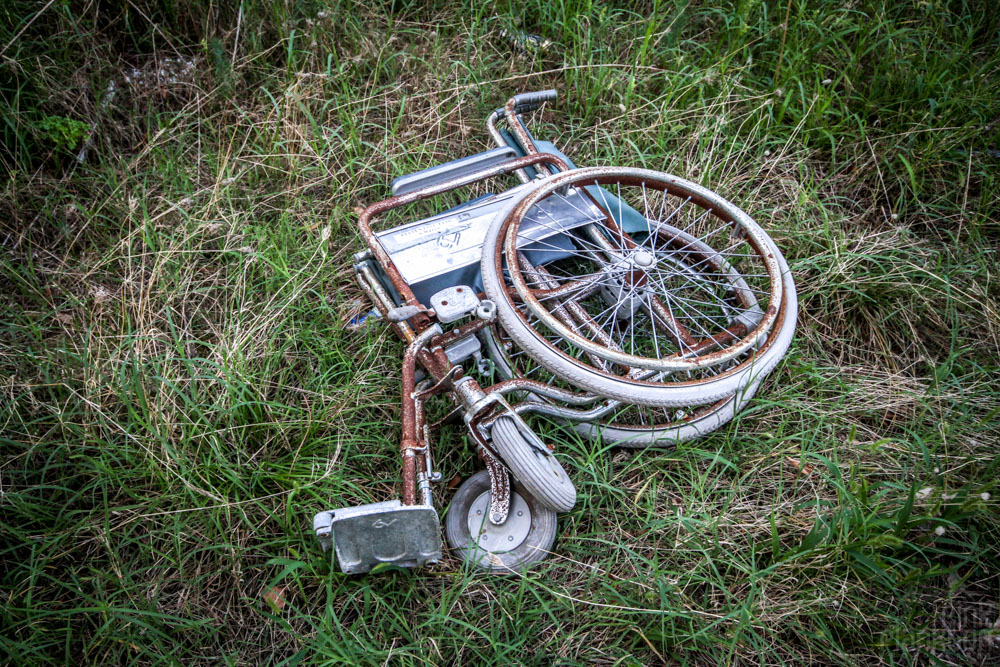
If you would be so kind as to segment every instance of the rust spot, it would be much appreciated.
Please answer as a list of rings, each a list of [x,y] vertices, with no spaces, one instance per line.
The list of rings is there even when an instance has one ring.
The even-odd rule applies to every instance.
[[[811,465],[805,464],[798,459],[786,456],[785,461],[790,467],[784,471],[787,477],[794,478],[799,476],[806,477],[811,475],[814,469]]]
[[[281,586],[275,586],[264,592],[262,596],[265,601],[276,611],[280,611],[285,608],[286,604],[285,591],[285,587]]]
[[[770,305],[769,305],[765,312],[768,316],[772,315],[776,313],[776,309],[774,305],[772,304]]]

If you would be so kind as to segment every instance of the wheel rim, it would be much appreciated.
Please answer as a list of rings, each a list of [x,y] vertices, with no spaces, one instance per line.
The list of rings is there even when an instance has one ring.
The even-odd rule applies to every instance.
[[[740,210],[696,184],[646,170],[599,168],[579,170],[551,178],[514,207],[503,224],[495,257],[499,274],[505,258],[511,285],[506,292],[511,303],[522,302],[521,318],[544,339],[549,332],[584,352],[596,370],[619,377],[623,368],[634,378],[638,369],[661,371],[697,371],[739,358],[762,342],[776,320],[783,290],[780,269],[762,230]],[[574,230],[571,249],[553,244],[548,237],[533,239],[531,225],[551,226],[532,212],[545,212],[538,204],[553,196],[568,200],[560,191],[569,186],[586,195],[604,217],[598,220],[591,207],[587,238]],[[626,232],[609,210],[615,207],[601,186],[612,185],[618,198],[618,221],[622,221],[622,185],[641,195],[641,215],[647,230],[646,238]],[[582,306],[591,323],[574,330],[558,311],[573,304]],[[732,231],[729,245],[719,252],[704,242],[728,227]],[[639,318],[644,318],[648,335],[638,337],[653,353],[635,354]],[[648,214],[659,205],[659,216],[653,221]],[[530,225],[523,238],[520,231],[525,220]],[[556,264],[575,264],[570,270]],[[545,252],[555,259],[545,263]],[[680,198],[679,206],[666,207]]]

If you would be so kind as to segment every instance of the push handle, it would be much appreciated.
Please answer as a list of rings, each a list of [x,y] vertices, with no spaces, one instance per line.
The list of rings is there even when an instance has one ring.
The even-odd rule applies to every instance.
[[[517,94],[513,98],[515,112],[521,113],[533,111],[539,107],[545,102],[555,101],[558,96],[557,90],[552,89],[547,90]]]

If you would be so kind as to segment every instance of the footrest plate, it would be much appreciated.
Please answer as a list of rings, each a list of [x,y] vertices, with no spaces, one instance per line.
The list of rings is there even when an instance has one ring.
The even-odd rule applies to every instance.
[[[366,573],[378,564],[389,564],[401,567],[417,567],[440,560],[442,551],[439,517],[435,508],[423,505],[404,505],[398,500],[338,509],[319,513],[314,518],[314,529],[325,551],[334,546],[341,571],[348,574]]]

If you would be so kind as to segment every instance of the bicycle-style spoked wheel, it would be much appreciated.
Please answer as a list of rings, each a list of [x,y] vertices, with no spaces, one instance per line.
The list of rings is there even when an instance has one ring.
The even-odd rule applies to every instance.
[[[577,407],[566,406],[529,392],[525,398],[534,403],[546,403],[545,407],[537,406],[536,410],[547,416],[570,424],[573,430],[594,442],[634,449],[653,447],[669,447],[707,435],[728,423],[753,396],[760,383],[759,379],[743,391],[710,404],[682,408],[639,405],[603,400],[596,396],[593,403]],[[495,324],[483,331],[482,337],[487,351],[497,373],[502,379],[525,378],[571,391],[575,388],[563,381],[515,346],[512,340],[500,326]],[[581,353],[556,337],[551,337],[549,342],[579,359]],[[706,370],[706,372],[719,372],[735,362],[729,362],[721,366]]]
[[[783,263],[773,242],[744,212],[717,195],[683,179],[651,171],[620,168],[590,168],[565,172],[549,178],[498,216],[490,229],[482,263],[484,290],[497,304],[501,323],[517,345],[545,368],[579,388],[642,405],[682,406],[716,402],[744,388],[773,367],[788,346],[767,344],[769,334],[785,315]],[[561,218],[551,213],[558,210],[576,212]]]
[[[686,408],[666,408],[605,401],[595,398],[594,403],[579,407],[564,406],[540,396],[528,393],[527,399],[535,403],[545,403],[548,407],[539,410],[545,415],[571,424],[571,428],[583,436],[596,442],[628,448],[669,447],[708,434],[729,422],[739,410],[753,396],[754,384],[737,398],[729,397],[709,405]],[[509,337],[500,327],[495,326],[484,331],[486,346],[497,373],[502,379],[521,378],[532,379],[564,389],[573,389],[520,350],[515,349]],[[588,414],[594,412],[599,413],[591,418]]]
[[[668,447],[709,434],[729,422],[752,397],[759,385],[759,380],[743,391],[710,404],[680,408],[669,408],[595,400],[595,404],[580,408],[561,406],[540,396],[529,395],[531,401],[549,403],[541,412],[551,417],[571,423],[573,430],[593,441],[627,448]],[[520,378],[530,379],[571,391],[576,389],[553,374],[516,346],[504,329],[495,323],[483,332],[484,343],[498,373],[503,379]],[[657,231],[668,241],[682,244],[688,249],[711,253],[711,249],[693,237],[670,225],[662,224]],[[551,333],[547,339],[552,346],[580,361],[585,353]],[[697,260],[686,257],[675,259],[675,267],[691,275],[696,272],[692,266]],[[732,360],[703,370],[705,374],[719,373],[738,362]],[[537,320],[522,303],[517,308],[529,323],[536,324]],[[793,322],[786,320],[785,326],[794,326]],[[734,282],[745,286],[737,277]]]

